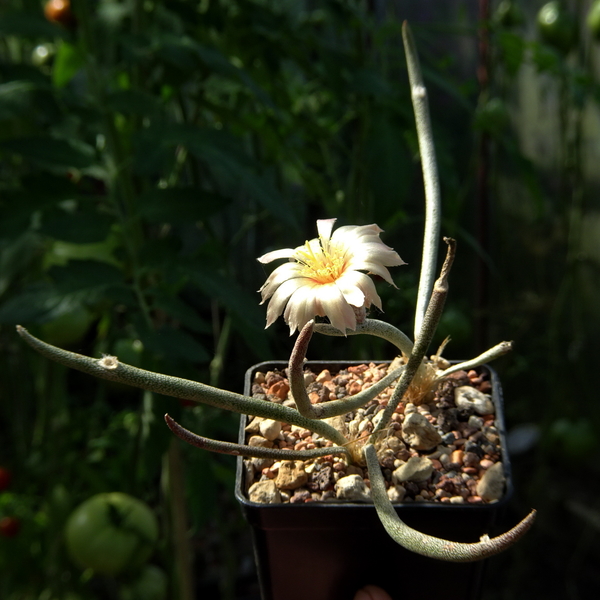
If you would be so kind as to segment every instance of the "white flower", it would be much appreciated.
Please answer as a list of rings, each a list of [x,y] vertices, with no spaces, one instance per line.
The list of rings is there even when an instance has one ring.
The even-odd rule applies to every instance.
[[[377,293],[373,282],[363,271],[380,276],[390,284],[394,285],[387,267],[405,264],[396,252],[381,241],[378,235],[383,231],[375,224],[360,226],[344,226],[332,231],[336,219],[317,220],[318,237],[294,249],[288,248],[270,252],[257,259],[264,264],[280,258],[288,258],[290,262],[277,267],[271,274],[261,288],[262,304],[270,298],[267,311],[267,328],[283,313],[292,335],[296,329],[301,330],[307,322],[315,316],[327,316],[334,327],[345,333],[346,329],[355,330],[357,323],[355,309],[366,308],[373,304],[382,310],[381,300]]]

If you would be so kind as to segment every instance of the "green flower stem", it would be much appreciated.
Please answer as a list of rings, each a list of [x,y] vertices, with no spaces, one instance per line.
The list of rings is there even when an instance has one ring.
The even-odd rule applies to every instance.
[[[413,107],[415,117],[424,182],[426,206],[425,213],[425,225],[421,271],[415,317],[415,339],[420,332],[434,284],[441,219],[440,187],[428,105],[427,91],[423,81],[417,50],[409,25],[404,21],[402,30],[403,40],[406,56]]]
[[[460,370],[469,370],[491,361],[503,355],[512,350],[512,342],[508,341],[504,341],[491,348],[480,355],[468,361],[467,361],[453,365],[443,371],[438,379],[443,379],[444,377]]]
[[[405,355],[410,355],[413,347],[413,342],[401,331],[389,323],[373,319],[366,319],[363,324],[358,324],[356,330],[348,330],[344,333],[328,324],[322,323],[316,323],[314,327],[315,331],[324,335],[345,337],[353,335],[367,334],[382,338],[394,345]]]
[[[350,459],[350,453],[346,447],[337,446],[317,448],[309,450],[288,450],[253,446],[219,441],[200,436],[184,428],[166,414],[164,418],[168,426],[175,435],[184,441],[198,448],[218,453],[240,456],[263,458],[271,458],[277,460],[306,460],[333,454],[345,454]]]
[[[404,367],[397,369],[380,380],[367,389],[353,396],[338,400],[334,400],[313,405],[308,396],[304,382],[303,365],[308,344],[312,336],[314,322],[311,320],[302,330],[298,336],[289,361],[289,378],[291,392],[300,413],[308,418],[317,419],[324,419],[345,414],[362,406],[390,386],[403,373]]]
[[[106,356],[101,359],[95,359],[55,347],[40,340],[29,334],[25,328],[17,325],[17,331],[26,342],[45,357],[71,368],[105,379],[118,382],[168,396],[190,400],[238,413],[253,415],[276,420],[299,426],[315,432],[339,446],[348,442],[345,437],[333,427],[322,421],[307,419],[291,408],[271,402],[252,398],[185,379],[151,372],[122,363],[115,357]]]
[[[317,419],[317,411],[311,403],[305,387],[303,370],[302,368],[308,345],[312,336],[314,325],[314,320],[310,320],[302,329],[298,335],[291,353],[288,365],[289,369],[288,373],[290,389],[298,410],[300,414],[307,418],[313,419]]]
[[[439,278],[435,283],[427,311],[423,320],[421,330],[417,338],[412,352],[392,396],[382,414],[381,419],[373,431],[374,434],[385,429],[388,425],[395,410],[411,383],[424,358],[433,337],[442,314],[448,291],[448,275],[453,262],[456,250],[456,242],[451,238],[443,238],[448,245],[447,254]]]
[[[390,536],[404,548],[427,557],[452,562],[470,562],[480,560],[499,553],[507,549],[517,541],[529,530],[535,518],[536,511],[532,510],[522,521],[509,531],[495,538],[484,536],[477,543],[464,543],[454,542],[424,534],[411,528],[400,519],[388,497],[376,450],[372,443],[363,447],[371,484],[371,495],[378,515],[384,527]]]

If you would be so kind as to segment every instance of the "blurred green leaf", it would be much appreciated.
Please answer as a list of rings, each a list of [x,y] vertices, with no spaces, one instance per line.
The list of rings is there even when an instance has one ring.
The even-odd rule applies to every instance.
[[[48,274],[55,284],[57,293],[66,295],[87,290],[93,290],[123,283],[123,276],[120,270],[113,266],[103,262],[88,260],[73,260],[64,266],[56,266],[49,269]]]
[[[39,232],[62,241],[80,244],[85,244],[104,241],[107,237],[114,220],[111,216],[92,212],[81,212],[69,213],[60,209],[56,209],[52,211],[45,212]]]
[[[138,90],[120,90],[110,93],[107,97],[107,106],[111,111],[142,116],[157,116],[162,110],[161,104],[156,97],[148,93]]]
[[[39,9],[34,12],[21,10],[2,15],[0,22],[0,33],[6,36],[11,35],[24,38],[36,39],[37,38],[53,38],[66,36],[67,32],[61,27],[50,22],[43,17],[43,11]]]
[[[154,189],[147,192],[139,198],[139,214],[151,222],[156,223],[187,224],[199,221],[204,221],[214,214],[225,208],[231,201],[220,195],[189,187],[190,188],[176,188]]]
[[[58,88],[65,87],[81,69],[85,66],[87,59],[86,54],[77,46],[67,42],[63,42],[58,45],[55,57],[52,72],[52,76],[53,84]]]
[[[234,323],[244,338],[247,344],[262,356],[270,356],[270,349],[266,337],[262,334],[265,322],[265,315],[258,303],[258,296],[250,293],[231,279],[205,267],[196,267],[188,270],[190,281],[202,290],[207,297],[216,299],[234,316]]]
[[[350,87],[356,92],[362,95],[367,95],[375,98],[379,98],[387,96],[392,96],[394,92],[390,82],[384,78],[378,70],[363,68],[356,71],[353,75]]]
[[[153,305],[154,307],[167,313],[170,317],[180,322],[186,327],[196,332],[208,334],[212,334],[212,325],[200,317],[196,311],[186,303],[175,296],[164,294],[155,298]]]
[[[28,286],[22,291],[13,295],[5,302],[0,307],[0,322],[10,324],[18,324],[39,323],[50,320],[61,312],[61,303],[71,302],[62,296],[49,284],[45,282],[39,282]]]
[[[412,163],[404,138],[402,126],[389,110],[379,110],[371,119],[365,142],[365,162],[370,187],[376,200],[376,214],[380,213],[383,219],[394,210],[403,196],[403,189],[408,179],[408,170]]]
[[[0,84],[0,120],[9,119],[13,118],[31,110],[32,98],[33,93],[36,87],[32,82],[26,81],[11,81],[6,83]]]
[[[298,221],[291,209],[274,186],[262,175],[257,173],[259,165],[244,150],[239,140],[225,131],[213,129],[200,129],[189,126],[170,124],[161,124],[143,131],[136,137],[136,164],[139,172],[147,173],[148,166],[156,163],[164,153],[163,148],[181,145],[186,147],[195,156],[208,164],[224,190],[234,190],[238,193],[245,193],[261,204],[274,216],[294,230],[298,230]]]
[[[182,360],[189,362],[204,363],[209,361],[211,357],[205,348],[195,339],[187,333],[181,330],[165,325],[159,329],[153,330],[145,330],[140,332],[140,338],[143,343],[145,348],[170,362],[175,362]]]
[[[498,43],[501,49],[502,54],[502,58],[506,66],[508,72],[511,76],[515,76],[525,58],[526,42],[522,35],[506,31],[500,31],[498,34]]]
[[[79,141],[58,139],[48,136],[36,136],[0,141],[0,149],[6,151],[15,153],[43,167],[58,168],[75,168],[79,169],[91,166],[94,162],[95,152],[91,146]]]

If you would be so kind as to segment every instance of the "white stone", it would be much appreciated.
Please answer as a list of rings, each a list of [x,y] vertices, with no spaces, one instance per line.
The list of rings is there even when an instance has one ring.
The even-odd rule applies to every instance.
[[[452,496],[451,498],[450,496],[449,502],[453,504],[462,504],[466,502],[462,496]]]
[[[397,484],[408,481],[419,482],[427,480],[431,475],[433,471],[433,462],[426,457],[420,457],[416,456],[411,458],[392,472],[392,481]]]
[[[365,484],[363,478],[357,474],[353,474],[340,478],[335,485],[336,498],[341,499],[365,502],[371,502],[370,491]]]
[[[260,424],[264,419],[261,417],[254,417],[250,422],[245,428],[246,433],[256,434],[260,432]]]
[[[430,450],[434,448],[443,441],[441,436],[437,430],[424,416],[416,412],[414,412],[407,415],[402,425],[402,436],[405,442],[413,448],[417,450]]]
[[[273,480],[267,480],[254,483],[248,490],[249,501],[264,504],[273,504],[281,502],[281,496]]]
[[[259,425],[260,432],[264,438],[270,441],[277,439],[281,431],[281,422],[270,419],[264,419]]]
[[[379,411],[381,412],[378,412],[373,416],[372,421],[373,425],[376,427],[382,419],[383,417],[384,411]],[[398,438],[393,438],[396,439]]]
[[[400,485],[389,486],[387,492],[389,500],[393,503],[397,503],[402,502],[405,496],[406,492],[405,488]]]
[[[503,496],[504,492],[505,479],[502,462],[498,462],[487,469],[478,483],[476,490],[478,495],[484,500],[489,502],[498,500]]]
[[[495,411],[494,406],[489,395],[483,393],[471,386],[460,386],[455,389],[455,403],[458,408],[472,408],[478,415],[484,415],[493,414]]]

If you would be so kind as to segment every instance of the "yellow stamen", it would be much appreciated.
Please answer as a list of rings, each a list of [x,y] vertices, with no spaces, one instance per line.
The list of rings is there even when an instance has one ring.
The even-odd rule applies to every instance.
[[[320,284],[333,283],[342,275],[346,267],[346,263],[343,253],[333,245],[327,243],[327,250],[323,244],[323,240],[320,240],[321,244],[320,248],[315,251],[307,241],[300,251],[299,249],[293,258],[304,267],[302,275],[315,281]]]

